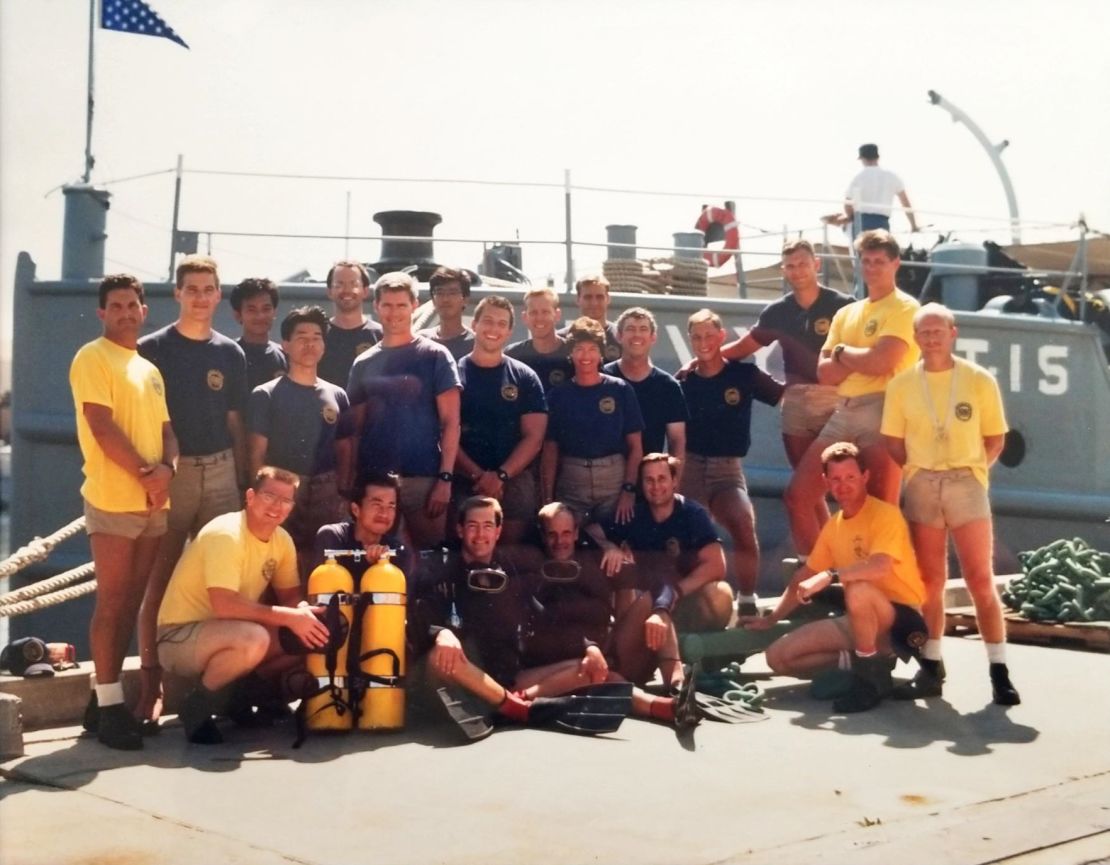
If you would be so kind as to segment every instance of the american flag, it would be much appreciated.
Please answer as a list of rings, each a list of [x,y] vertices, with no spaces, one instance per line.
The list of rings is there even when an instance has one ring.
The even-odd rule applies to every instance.
[[[188,49],[188,45],[157,13],[141,0],[102,0],[101,17],[101,26],[105,29],[167,38]]]

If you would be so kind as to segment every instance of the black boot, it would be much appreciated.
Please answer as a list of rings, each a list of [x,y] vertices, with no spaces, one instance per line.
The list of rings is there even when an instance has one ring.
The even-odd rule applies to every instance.
[[[99,709],[97,691],[93,690],[83,715],[82,726],[85,731],[95,735],[98,732],[99,722]]]
[[[96,737],[100,743],[117,750],[139,750],[143,747],[141,726],[123,703],[98,708]]]
[[[199,684],[185,698],[179,716],[184,728],[187,741],[194,744],[210,745],[223,743],[223,736],[215,723],[215,715],[216,694]]]
[[[942,687],[946,677],[946,672],[943,661],[924,658],[918,658],[919,668],[911,681],[901,682],[893,688],[891,696],[895,699],[904,700],[913,700],[932,697],[938,697],[942,695]]]
[[[879,704],[884,697],[890,694],[892,687],[890,667],[888,658],[877,654],[869,657],[852,656],[852,670],[855,680],[849,692],[834,700],[833,707],[837,713],[852,713],[870,710]]]
[[[1020,695],[1010,680],[1007,665],[1003,663],[990,663],[989,670],[993,693],[993,702],[998,705],[1007,706],[1019,705],[1021,701]]]

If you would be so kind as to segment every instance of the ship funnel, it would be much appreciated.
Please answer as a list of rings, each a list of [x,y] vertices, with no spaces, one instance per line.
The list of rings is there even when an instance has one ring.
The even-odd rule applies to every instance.
[[[381,227],[382,237],[381,259],[370,266],[380,274],[402,270],[415,265],[417,279],[426,282],[438,265],[435,261],[433,249],[433,230],[442,220],[441,215],[433,212],[400,210],[375,212],[372,219]],[[404,239],[400,238],[427,238],[423,239]]]
[[[106,222],[111,192],[87,184],[72,184],[62,187],[65,200],[62,260],[62,278],[68,280],[80,280],[99,279],[104,276],[106,229]]]

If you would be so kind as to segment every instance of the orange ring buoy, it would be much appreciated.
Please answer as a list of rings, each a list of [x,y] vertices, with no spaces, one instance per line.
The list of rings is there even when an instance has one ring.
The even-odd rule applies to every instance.
[[[706,234],[711,225],[717,225],[722,227],[724,232],[724,251],[706,251],[703,255],[706,262],[712,267],[720,267],[731,258],[725,251],[730,250],[738,250],[740,241],[739,228],[739,223],[735,215],[725,208],[713,207],[705,207],[694,227]]]

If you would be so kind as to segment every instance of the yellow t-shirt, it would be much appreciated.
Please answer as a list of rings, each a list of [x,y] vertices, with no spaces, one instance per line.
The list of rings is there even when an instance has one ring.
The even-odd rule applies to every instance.
[[[863,507],[854,517],[847,519],[841,511],[833,515],[823,527],[813,549],[805,562],[815,573],[832,567],[843,568],[864,560],[873,554],[884,553],[894,559],[892,574],[875,583],[890,601],[918,608],[924,601],[925,591],[910,537],[907,524],[898,507],[868,495]]]
[[[279,589],[296,588],[299,584],[295,547],[289,534],[279,526],[267,542],[259,539],[248,531],[245,510],[222,515],[207,523],[185,550],[172,574],[158,614],[158,626],[206,620],[214,617],[208,594],[208,588],[221,588],[237,592],[248,600],[257,601],[269,584]]]
[[[882,392],[892,377],[915,363],[920,353],[913,337],[913,318],[919,307],[918,300],[897,289],[875,303],[866,298],[851,303],[836,312],[829,329],[823,350],[830,350],[839,343],[858,348],[871,348],[883,337],[897,337],[907,344],[908,350],[890,375],[875,376],[852,371],[836,388],[840,397],[853,397]]]
[[[95,438],[84,416],[83,405],[89,403],[108,407],[116,424],[131,442],[146,463],[157,463],[162,459],[163,449],[162,429],[169,420],[162,375],[155,366],[132,350],[101,337],[81,347],[74,358],[70,370],[70,382],[74,400],[79,444],[84,459],[83,472],[86,478],[81,488],[81,495],[96,508],[115,513],[148,511],[147,495],[136,477],[105,455]]]
[[[904,476],[908,481],[918,469],[939,471],[957,468],[970,468],[985,488],[988,484],[988,466],[983,437],[1002,435],[1008,431],[999,388],[996,380],[986,369],[962,358],[955,358],[954,369],[937,372],[924,372],[921,363],[895,377],[887,387],[881,429],[882,434],[905,440],[907,459]],[[944,431],[938,436],[938,427]]]

